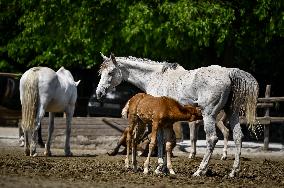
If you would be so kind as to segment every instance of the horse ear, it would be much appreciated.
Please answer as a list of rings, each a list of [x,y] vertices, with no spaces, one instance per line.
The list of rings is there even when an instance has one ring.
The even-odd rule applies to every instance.
[[[81,80],[77,80],[79,81],[75,82],[75,85],[78,86]]]
[[[115,65],[117,64],[117,62],[113,53],[111,53],[111,56],[110,56],[112,60]]]
[[[102,52],[100,52],[101,55],[104,61],[108,59],[108,57],[104,56]]]

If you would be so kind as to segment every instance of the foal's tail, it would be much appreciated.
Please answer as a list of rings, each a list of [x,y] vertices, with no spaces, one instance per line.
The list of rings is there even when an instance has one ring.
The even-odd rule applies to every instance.
[[[129,106],[129,99],[126,104],[122,110],[122,113],[121,111],[122,118],[127,119],[128,118]]]
[[[232,103],[233,110],[237,110],[241,107],[244,111],[246,117],[247,123],[250,126],[254,124],[256,115],[256,111],[257,101],[259,89],[258,83],[254,77],[250,74],[242,70],[236,68],[232,68],[229,75],[232,81],[232,88],[233,94],[232,99]]]
[[[35,119],[37,111],[38,99],[39,94],[38,93],[38,75],[36,71],[35,70],[31,70],[28,74],[24,83],[23,84],[22,104],[22,126],[23,130],[32,130],[35,124]]]

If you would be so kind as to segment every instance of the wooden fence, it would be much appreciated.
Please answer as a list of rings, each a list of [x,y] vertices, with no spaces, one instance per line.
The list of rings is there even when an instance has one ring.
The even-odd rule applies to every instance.
[[[72,121],[72,135],[70,136],[76,136],[81,135],[86,137],[92,140],[95,139],[100,136],[120,136],[126,127],[127,126],[127,122],[126,120],[121,118],[99,117],[74,117]],[[66,118],[60,117],[56,117],[55,120],[55,125],[54,136],[61,136],[65,135],[66,125]],[[42,131],[43,139],[45,140],[47,136],[48,118],[49,117],[44,117],[42,123]]]
[[[127,121],[121,118],[97,117],[74,117],[72,123],[72,136],[81,135],[88,137],[90,139],[94,139],[100,136],[120,136],[127,125]],[[269,128],[272,123],[284,123],[284,117],[270,117],[270,109],[275,107],[275,104],[279,102],[284,102],[284,97],[270,97],[271,85],[266,85],[265,97],[261,98],[258,98],[258,102],[257,107],[265,110],[264,116],[256,116],[256,124],[264,125],[264,145],[263,149],[268,151],[269,145]],[[63,136],[65,133],[65,118],[57,117],[55,120],[55,127],[54,136]],[[48,119],[49,118],[45,117],[42,122],[42,126],[43,138],[46,139],[47,135],[47,129]],[[178,137],[182,137],[182,130],[181,125],[176,124],[175,129],[178,134]],[[241,116],[241,124],[245,124],[246,120]]]
[[[271,117],[270,114],[270,108],[274,107],[276,102],[284,102],[284,97],[270,97],[271,89],[271,85],[267,85],[266,87],[265,96],[264,98],[258,98],[258,105],[257,103],[258,108],[263,108],[265,109],[265,113],[263,117],[256,117],[256,123],[258,124],[264,125],[264,145],[263,149],[266,150],[268,150],[269,146],[269,128],[272,123],[284,123],[284,117]]]

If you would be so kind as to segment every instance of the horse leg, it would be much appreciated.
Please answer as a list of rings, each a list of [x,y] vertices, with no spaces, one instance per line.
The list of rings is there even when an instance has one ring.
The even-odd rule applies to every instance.
[[[216,135],[216,127],[215,129],[216,118],[211,115],[207,114],[205,115],[203,115],[204,127],[204,128],[206,135],[207,148],[205,154],[201,163],[198,169],[193,175],[193,176],[197,176],[204,175],[206,174],[209,161],[213,152],[215,146],[218,140],[218,138]]]
[[[222,160],[226,160],[227,158],[227,151],[228,145],[229,129],[224,125],[226,125],[227,117],[226,113],[219,113],[217,117],[217,119],[220,121],[217,121],[217,126],[221,131],[224,137],[224,144],[223,153],[221,159]],[[218,117],[222,116],[221,117],[221,118]]]
[[[126,149],[127,147],[125,162],[125,167],[128,168],[129,168],[129,162],[130,146],[130,142],[131,142],[133,138],[132,136],[134,123],[133,122],[129,120],[129,127],[127,132],[126,143]]]
[[[163,170],[165,166],[163,157],[164,153],[164,133],[163,129],[158,129],[158,134],[156,133],[157,140],[158,142],[157,146],[158,150],[158,166],[155,171],[156,175],[157,174],[163,173]],[[154,150],[154,147],[153,148]]]
[[[72,105],[71,107],[70,105],[66,112],[66,131],[65,146],[64,153],[65,151],[65,156],[73,156],[73,154],[70,149],[70,144],[71,128],[72,119],[74,112],[75,106]]]
[[[24,141],[25,155],[28,156],[30,155],[30,150],[29,137],[29,133],[30,131],[25,130],[23,131],[24,133]]]
[[[44,155],[47,156],[51,156],[50,146],[51,144],[51,140],[52,134],[54,130],[54,113],[50,112],[49,113],[49,120],[48,131],[48,135],[47,140],[45,146],[45,150]]]
[[[21,125],[19,127],[19,139],[20,147],[24,147],[25,145],[25,141],[24,132]]]
[[[41,121],[45,113],[44,106],[44,105],[40,104],[38,110],[37,115],[35,121],[35,126],[33,130],[32,131],[30,152],[30,156],[34,156],[33,157],[37,156],[36,150],[36,146],[38,139],[38,131],[41,125]]]
[[[240,168],[240,159],[242,143],[243,134],[241,128],[239,121],[239,117],[238,113],[234,113],[230,116],[229,120],[230,126],[232,130],[233,134],[233,138],[235,143],[235,158],[232,170],[230,174],[229,173],[229,177],[234,177],[237,172],[239,172]]]
[[[153,125],[152,130],[151,137],[150,141],[151,139],[149,146],[149,150],[148,155],[144,163],[144,172],[142,173],[147,174],[148,174],[149,170],[150,156],[151,158],[152,151],[153,151],[156,144],[157,138],[158,124],[157,122],[153,122],[152,127]],[[158,164],[161,159],[163,163],[163,159],[158,158]],[[160,171],[157,171],[159,167],[159,165],[155,172],[157,173]]]
[[[136,158],[137,154],[137,142],[139,131],[136,129],[138,129],[137,125],[135,129],[134,138],[132,140],[132,163],[133,171],[136,172],[137,172],[137,162]]]
[[[119,139],[116,145],[116,147],[108,152],[106,153],[110,156],[114,156],[118,153],[120,146],[126,143],[127,133],[129,128],[127,127],[124,131],[122,135]]]
[[[38,130],[38,143],[40,147],[40,148],[44,148],[45,146],[45,145],[42,138],[42,130],[41,123]]]
[[[165,130],[164,128],[165,134],[166,149],[166,153],[167,169],[169,170],[170,174],[173,174],[174,176],[175,173],[173,169],[171,161],[172,149],[172,138],[173,130],[170,129],[172,128],[166,128]]]
[[[171,145],[171,157],[174,157],[173,150],[176,145],[176,137],[175,132],[172,128],[172,130],[171,133],[172,131],[171,137],[171,141],[170,139]]]
[[[199,128],[201,124],[202,121],[196,120],[198,121],[189,122],[190,134],[191,146],[191,150],[189,156],[190,159],[194,159],[196,154],[196,143],[198,138],[198,134]]]

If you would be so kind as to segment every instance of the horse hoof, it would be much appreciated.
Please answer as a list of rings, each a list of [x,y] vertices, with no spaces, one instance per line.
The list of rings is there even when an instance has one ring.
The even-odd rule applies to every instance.
[[[175,173],[173,169],[171,169],[169,170],[170,174],[171,175],[175,175]]]
[[[110,156],[114,156],[119,152],[117,152],[113,150],[111,150],[111,151],[106,153]]]
[[[158,166],[155,171],[155,174],[158,175],[162,174],[163,173],[160,167]]]
[[[47,158],[48,157],[52,156],[51,152],[46,152],[45,150],[44,154]]]
[[[145,173],[145,175],[149,173],[149,171],[146,167],[143,172],[144,175]]]
[[[223,156],[222,155],[221,160],[226,160],[227,158],[227,156]]]
[[[138,171],[136,166],[134,169],[133,167],[133,171],[136,173]]]
[[[72,152],[69,152],[65,153],[65,155],[66,157],[70,157],[74,155],[73,154]]]
[[[37,157],[38,155],[38,153],[35,153],[31,155],[33,157]]]
[[[196,172],[191,176],[196,177],[200,177],[201,175],[199,171]]]
[[[39,147],[41,148],[45,148],[45,144],[43,142],[39,142],[41,143],[38,143]]]
[[[21,142],[19,146],[22,147],[24,147],[24,142]]]
[[[191,153],[190,152],[189,157],[190,159],[194,159],[195,158],[195,154]]]
[[[232,171],[229,175],[230,179],[231,178],[235,177],[235,173],[233,172]]]
[[[207,172],[207,169],[201,170],[198,169],[193,175],[193,177],[196,177],[205,176]]]
[[[239,172],[241,170],[237,169],[234,169],[234,171],[233,169],[229,175],[230,178],[232,178],[236,176]]]

